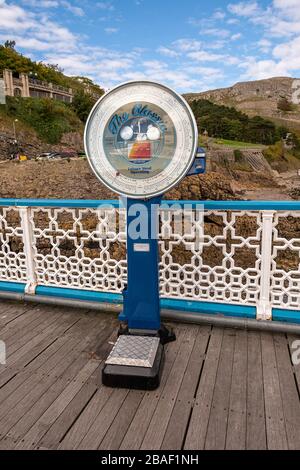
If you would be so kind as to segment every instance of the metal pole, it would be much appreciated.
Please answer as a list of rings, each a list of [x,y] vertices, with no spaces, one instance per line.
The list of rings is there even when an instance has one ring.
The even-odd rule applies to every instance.
[[[13,129],[14,135],[14,139],[17,143],[17,137],[16,126],[16,122],[18,122],[18,121],[16,118],[13,122]]]
[[[164,320],[202,325],[211,325],[224,328],[236,328],[240,329],[286,333],[300,335],[300,324],[295,324],[277,321],[258,321],[254,319],[245,319],[241,318],[217,315],[198,314],[177,310],[169,310],[161,309],[161,316]],[[37,295],[33,295],[5,292],[0,292],[0,299],[30,302],[45,304],[94,310],[105,313],[113,313],[117,314],[122,311],[123,306],[120,304],[114,304],[95,302],[82,301]]]

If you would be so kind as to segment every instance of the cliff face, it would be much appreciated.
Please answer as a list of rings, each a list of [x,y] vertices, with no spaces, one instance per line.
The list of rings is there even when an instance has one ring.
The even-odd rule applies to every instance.
[[[250,116],[259,115],[273,120],[276,124],[283,125],[291,129],[300,130],[300,79],[296,79],[287,77],[276,77],[269,79],[238,83],[231,87],[214,90],[199,93],[187,94],[184,97],[189,101],[201,99],[206,99],[218,104],[222,104],[228,106],[232,106],[246,113]],[[294,105],[292,111],[285,112],[278,109],[277,107],[279,99],[284,97]]]

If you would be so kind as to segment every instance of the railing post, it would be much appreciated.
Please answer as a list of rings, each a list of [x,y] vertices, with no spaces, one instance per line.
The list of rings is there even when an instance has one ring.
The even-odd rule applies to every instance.
[[[270,296],[271,284],[271,272],[272,250],[272,243],[273,223],[274,211],[269,211],[267,210],[262,212],[262,230],[261,253],[261,265],[260,296],[257,307],[257,320],[272,320],[272,308]]]
[[[25,289],[25,293],[34,295],[37,285],[37,280],[35,266],[34,258],[33,241],[33,235],[31,223],[30,224],[31,208],[29,207],[18,207],[21,219],[21,225],[23,233],[23,237],[24,251],[26,259],[27,282]]]

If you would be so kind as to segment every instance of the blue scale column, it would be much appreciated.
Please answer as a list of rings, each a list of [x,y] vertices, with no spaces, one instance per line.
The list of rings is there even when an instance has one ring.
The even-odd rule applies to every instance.
[[[119,316],[120,321],[127,322],[130,330],[147,330],[156,331],[160,329],[159,276],[158,222],[158,211],[162,196],[146,200],[126,199],[127,211],[127,266],[128,264],[127,287],[123,292],[124,302],[123,312]],[[136,239],[132,239],[132,228],[134,232],[141,233],[140,237]],[[147,234],[141,232],[142,224],[144,229],[147,228]],[[136,204],[141,206],[142,210],[138,212]],[[136,223],[138,217],[140,224]]]

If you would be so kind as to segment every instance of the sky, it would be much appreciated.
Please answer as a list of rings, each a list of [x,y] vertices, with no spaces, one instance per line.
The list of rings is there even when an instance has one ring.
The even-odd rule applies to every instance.
[[[0,41],[15,40],[17,50],[33,59],[59,65],[67,75],[80,75],[87,76],[106,89],[129,80],[149,79],[164,83],[179,92],[198,92],[232,85],[237,82],[280,76],[300,77],[300,0],[247,0],[243,1],[205,0],[43,0],[0,0]]]

